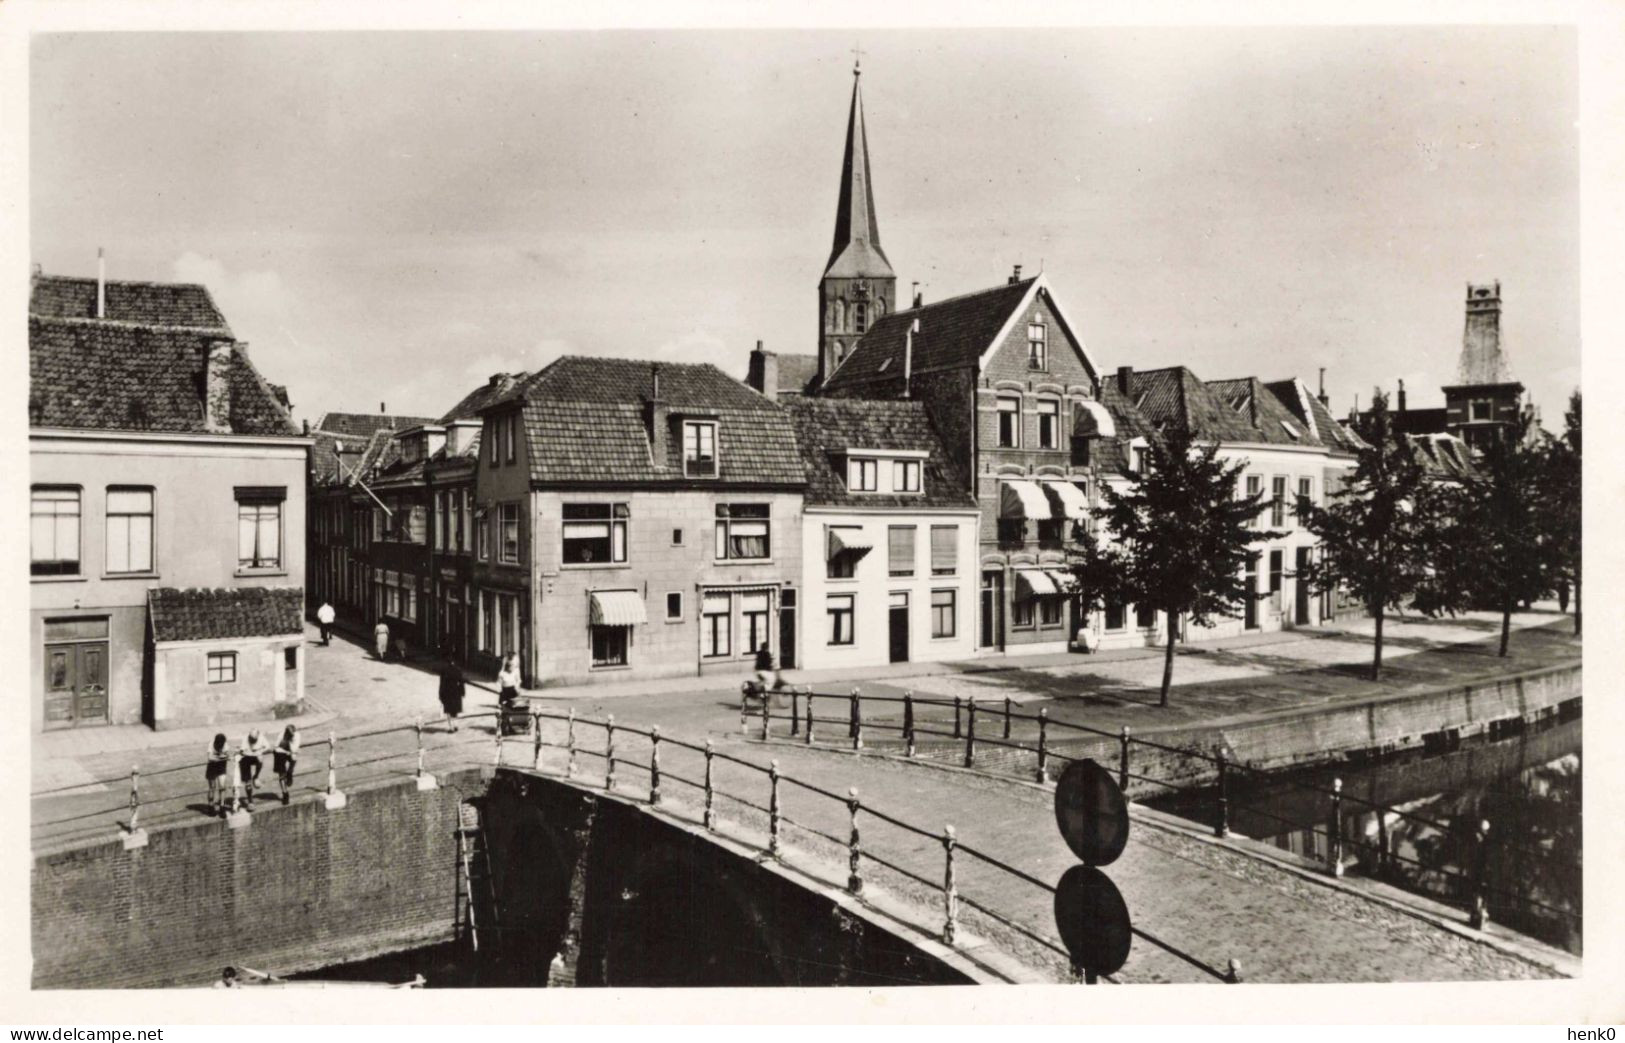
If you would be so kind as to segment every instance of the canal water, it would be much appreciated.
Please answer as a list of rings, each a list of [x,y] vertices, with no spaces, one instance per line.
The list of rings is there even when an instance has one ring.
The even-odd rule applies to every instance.
[[[1342,779],[1341,830],[1347,874],[1369,876],[1410,891],[1465,908],[1471,897],[1470,877],[1476,866],[1474,832],[1480,821],[1490,822],[1489,842],[1481,858],[1490,920],[1580,955],[1582,914],[1581,721],[1577,715],[1531,724],[1513,734],[1332,768],[1255,775],[1232,771],[1229,788],[1230,830],[1323,863],[1328,855],[1332,780]],[[1217,823],[1217,792],[1210,787],[1150,800],[1152,806],[1210,825]],[[1363,801],[1390,809],[1383,813]]]

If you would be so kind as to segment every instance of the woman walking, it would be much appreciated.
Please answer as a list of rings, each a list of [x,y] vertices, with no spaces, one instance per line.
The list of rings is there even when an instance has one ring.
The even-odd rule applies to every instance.
[[[458,731],[457,718],[462,711],[465,688],[465,681],[459,666],[449,658],[449,651],[442,654],[447,656],[446,661],[440,672],[439,697],[445,716],[445,723],[448,731],[454,732]]]
[[[227,740],[223,733],[217,733],[206,751],[205,777],[208,790],[208,798],[211,814],[219,815],[224,813],[226,784],[225,779],[228,768],[229,754],[226,748]]]
[[[504,662],[504,666],[498,675],[500,709],[504,712],[512,708],[517,699],[521,678],[518,653],[509,653]]]
[[[296,726],[288,723],[273,752],[273,768],[279,783],[282,802],[285,806],[289,802],[300,743],[300,737]]]

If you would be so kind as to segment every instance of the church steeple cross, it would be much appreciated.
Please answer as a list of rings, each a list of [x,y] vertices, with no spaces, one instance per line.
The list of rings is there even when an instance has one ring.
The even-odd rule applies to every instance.
[[[860,45],[856,45],[851,49],[854,56],[854,76],[861,76],[861,57],[865,52],[862,50]]]

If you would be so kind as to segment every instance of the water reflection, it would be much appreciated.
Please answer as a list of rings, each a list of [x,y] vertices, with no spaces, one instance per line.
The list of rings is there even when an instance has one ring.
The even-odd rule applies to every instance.
[[[1485,867],[1490,919],[1577,954],[1581,952],[1582,878],[1580,719],[1574,719],[1447,751],[1419,752],[1353,767],[1275,774],[1249,784],[1242,772],[1231,776],[1230,821],[1233,831],[1323,863],[1329,853],[1330,791],[1333,775],[1344,780],[1341,819],[1346,870],[1464,907],[1470,902],[1475,828],[1482,819],[1491,824]],[[1155,806],[1211,824],[1217,805],[1211,790],[1152,801]],[[1393,809],[1382,814],[1371,803]]]

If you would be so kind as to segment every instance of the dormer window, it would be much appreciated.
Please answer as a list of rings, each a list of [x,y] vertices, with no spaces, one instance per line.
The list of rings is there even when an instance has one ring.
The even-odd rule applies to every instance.
[[[716,435],[717,423],[704,421],[684,421],[683,426],[683,446],[684,476],[692,478],[711,478],[717,476]]]
[[[853,492],[874,492],[878,490],[879,461],[872,459],[849,459],[848,464],[848,489]]]
[[[1028,330],[1029,352],[1029,368],[1037,370],[1043,370],[1047,368],[1047,349],[1046,326],[1040,319],[1029,323]]]

